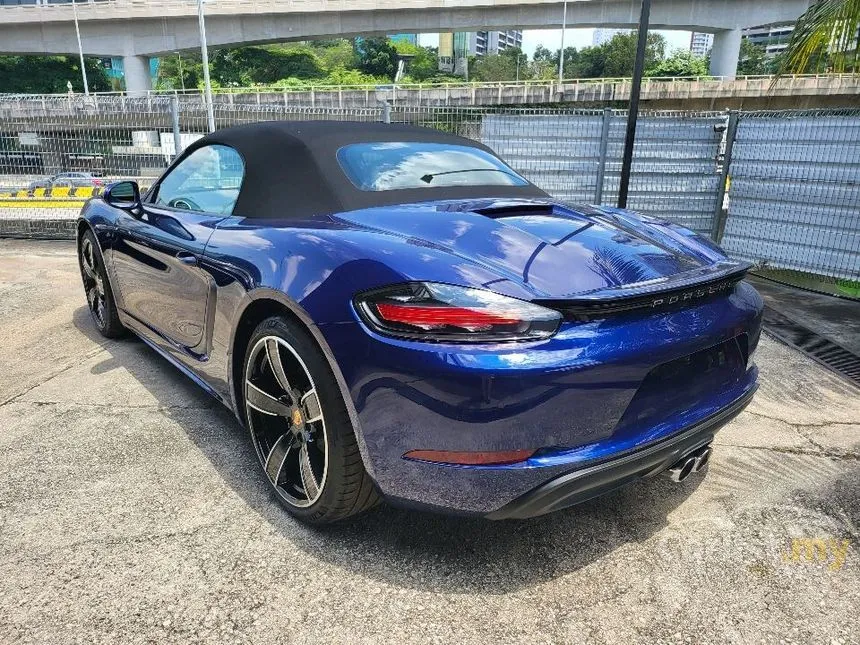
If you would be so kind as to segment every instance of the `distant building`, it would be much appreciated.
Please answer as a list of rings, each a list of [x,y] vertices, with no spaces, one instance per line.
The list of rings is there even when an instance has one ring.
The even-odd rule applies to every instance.
[[[703,57],[707,56],[713,47],[714,35],[710,33],[693,32],[691,35],[690,50],[692,54],[699,57]]]
[[[794,27],[793,23],[786,24],[756,27],[743,30],[742,37],[750,42],[763,48],[766,56],[771,57],[775,56],[785,50],[791,37]]]
[[[509,30],[505,31],[480,31],[470,34],[469,47],[470,53],[477,56],[499,54],[510,48],[521,48],[523,36],[522,31],[518,30]]]
[[[439,63],[439,70],[451,74],[466,75],[466,62],[469,54],[468,43],[468,33],[463,32],[449,33],[439,33],[438,59]]]
[[[610,28],[598,28],[593,31],[592,44],[594,46],[599,46],[610,41],[616,35],[625,33],[629,33],[629,30]]]
[[[466,62],[469,56],[479,56],[499,54],[510,48],[522,48],[523,31],[517,30],[493,31],[486,31],[468,32],[443,33],[439,34],[439,67],[440,71],[462,75],[466,75]]]
[[[393,42],[404,42],[413,45],[418,46],[418,34],[394,34],[387,37]]]

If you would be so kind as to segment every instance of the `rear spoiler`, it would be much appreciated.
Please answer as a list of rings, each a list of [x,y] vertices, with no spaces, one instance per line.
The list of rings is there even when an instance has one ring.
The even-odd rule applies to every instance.
[[[569,320],[590,320],[638,310],[658,310],[695,304],[708,298],[730,293],[745,276],[752,265],[745,262],[726,261],[718,264],[655,280],[582,293],[570,298],[535,300],[537,304],[560,311]]]

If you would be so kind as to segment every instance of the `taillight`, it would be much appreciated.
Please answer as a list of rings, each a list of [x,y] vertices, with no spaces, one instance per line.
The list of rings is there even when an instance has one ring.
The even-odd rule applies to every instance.
[[[356,298],[356,307],[363,320],[374,330],[384,334],[429,341],[476,342],[490,342],[545,339],[556,333],[562,319],[560,312],[527,302],[485,290],[435,283],[420,282],[403,284],[363,294]]]

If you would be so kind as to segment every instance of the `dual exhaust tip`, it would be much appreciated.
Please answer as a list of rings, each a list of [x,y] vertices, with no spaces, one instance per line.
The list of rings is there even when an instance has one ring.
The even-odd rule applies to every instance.
[[[707,464],[710,458],[712,451],[711,445],[707,445],[689,454],[680,460],[663,473],[674,482],[680,482],[686,479],[690,474],[702,470]]]

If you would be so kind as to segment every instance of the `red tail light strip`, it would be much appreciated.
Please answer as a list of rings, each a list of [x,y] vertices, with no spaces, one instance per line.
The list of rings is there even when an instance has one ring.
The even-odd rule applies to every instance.
[[[378,303],[376,307],[381,317],[386,321],[412,325],[421,327],[450,325],[463,328],[499,325],[513,325],[522,322],[517,319],[467,308],[457,307],[406,305],[387,303]]]

